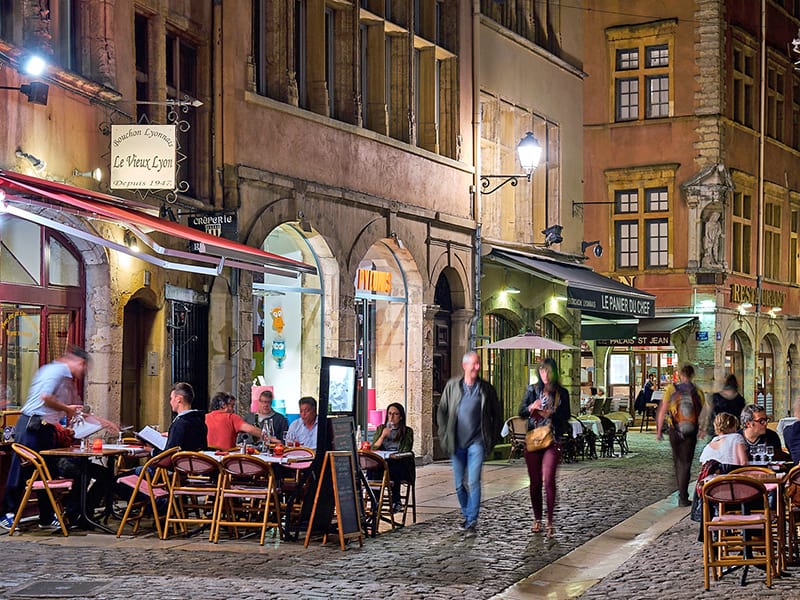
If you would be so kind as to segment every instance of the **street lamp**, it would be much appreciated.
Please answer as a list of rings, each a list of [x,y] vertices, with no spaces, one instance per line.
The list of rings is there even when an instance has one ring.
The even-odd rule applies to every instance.
[[[538,166],[542,152],[542,148],[535,136],[529,131],[519,143],[517,147],[517,151],[520,164],[525,172],[524,174],[504,175],[481,175],[480,179],[481,183],[481,189],[480,193],[485,195],[490,194],[496,191],[504,185],[510,182],[512,186],[517,186],[519,179],[524,178],[530,183],[533,170]],[[491,189],[486,190],[491,184],[491,179],[501,179],[504,180]]]

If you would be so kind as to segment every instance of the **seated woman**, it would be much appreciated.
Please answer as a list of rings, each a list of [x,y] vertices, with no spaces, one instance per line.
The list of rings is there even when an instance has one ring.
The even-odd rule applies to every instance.
[[[413,452],[413,430],[406,425],[406,418],[405,411],[402,405],[398,403],[392,403],[387,408],[387,421],[385,425],[379,425],[373,437],[372,449],[379,450],[402,452]],[[392,483],[391,493],[392,497],[392,512],[402,512],[402,507],[400,500],[400,481],[415,481],[415,464],[413,456],[405,458],[395,459],[391,458],[386,461],[389,469],[389,476]]]
[[[726,472],[748,463],[748,455],[744,438],[738,432],[739,423],[736,417],[728,413],[719,413],[714,420],[714,428],[716,436],[707,444],[701,453],[700,458],[701,465],[710,460],[715,460],[720,463],[722,472]]]

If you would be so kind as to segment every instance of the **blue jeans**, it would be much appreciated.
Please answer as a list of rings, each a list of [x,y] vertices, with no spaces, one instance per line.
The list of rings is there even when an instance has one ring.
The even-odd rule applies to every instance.
[[[482,442],[476,442],[465,448],[456,448],[452,458],[455,488],[463,516],[467,525],[475,523],[478,517],[481,498],[481,474],[484,457],[484,450]]]

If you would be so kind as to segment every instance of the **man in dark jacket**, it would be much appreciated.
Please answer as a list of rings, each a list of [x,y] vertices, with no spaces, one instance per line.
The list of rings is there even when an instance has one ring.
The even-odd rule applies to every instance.
[[[462,360],[464,376],[450,379],[446,385],[439,404],[437,415],[439,438],[442,447],[452,458],[455,488],[464,520],[459,528],[471,536],[475,535],[481,499],[481,472],[484,459],[500,439],[500,432],[502,425],[502,412],[494,387],[479,377],[481,364],[479,355],[473,351],[465,354]]]
[[[206,449],[207,441],[207,428],[204,415],[200,412],[191,408],[194,398],[193,389],[189,383],[178,382],[174,385],[170,394],[170,407],[177,415],[169,428],[165,449],[179,447],[184,451],[201,451]]]

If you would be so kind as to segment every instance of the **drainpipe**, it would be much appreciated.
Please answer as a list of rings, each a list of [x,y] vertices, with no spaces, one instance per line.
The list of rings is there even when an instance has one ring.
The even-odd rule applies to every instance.
[[[469,339],[468,345],[470,350],[476,348],[478,323],[481,317],[481,293],[480,289],[481,275],[481,229],[482,207],[480,188],[480,167],[481,163],[480,152],[481,121],[480,106],[480,81],[479,76],[480,42],[480,0],[473,0],[472,29],[472,102],[473,106],[472,131],[474,172],[471,190],[472,209],[476,225],[474,245],[475,249],[474,260],[473,286],[474,300],[474,314],[470,324]]]
[[[758,180],[757,229],[757,289],[754,318],[755,350],[755,373],[758,373],[759,348],[760,344],[759,337],[759,319],[762,303],[761,299],[764,270],[764,180],[765,148],[766,88],[766,0],[761,0],[760,63],[761,74],[760,89],[759,119],[758,156]],[[757,375],[754,379],[754,392],[753,401],[756,401],[758,390]]]

